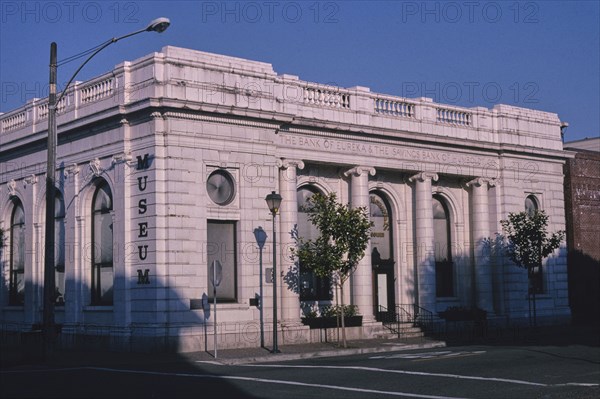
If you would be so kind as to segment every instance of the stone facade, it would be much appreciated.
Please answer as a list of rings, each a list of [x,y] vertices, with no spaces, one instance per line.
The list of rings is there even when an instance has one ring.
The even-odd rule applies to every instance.
[[[211,259],[222,259],[225,280],[219,288],[218,334],[221,347],[258,346],[259,311],[248,303],[259,290],[259,253],[252,231],[262,225],[270,236],[272,219],[263,198],[274,190],[285,198],[277,221],[279,306],[282,343],[320,340],[319,334],[301,325],[301,291],[311,283],[293,284],[298,268],[289,257],[290,233],[300,218],[297,196],[304,188],[325,193],[336,192],[340,201],[369,208],[382,219],[382,232],[374,232],[387,259],[381,263],[373,243],[350,281],[346,302],[356,304],[364,325],[353,334],[364,337],[377,331],[376,312],[381,305],[416,304],[435,313],[450,306],[481,307],[492,317],[512,323],[528,318],[527,274],[504,260],[487,257],[480,241],[500,230],[499,222],[510,212],[521,211],[528,196],[550,215],[550,230],[564,229],[563,166],[569,154],[563,151],[559,119],[556,114],[508,106],[464,108],[435,103],[429,98],[409,99],[374,93],[365,87],[340,88],[303,81],[296,76],[275,73],[270,64],[166,46],[161,52],[118,65],[112,72],[73,86],[58,106],[57,182],[64,205],[64,272],[57,272],[65,304],[56,307],[56,320],[63,325],[63,336],[118,336],[128,343],[149,342],[179,350],[201,350],[210,345],[214,316],[206,307],[192,305],[212,295],[208,264]],[[0,317],[1,323],[25,326],[41,322],[46,139],[48,108],[47,99],[36,99],[0,117],[0,222],[7,235],[2,251],[2,281]],[[544,265],[543,295],[538,296],[538,318],[557,320],[569,317],[565,248],[561,248]],[[273,301],[268,277],[264,283],[265,335],[268,339]],[[264,276],[272,265],[272,240],[268,237],[264,250]],[[329,303],[329,298],[316,298],[311,304]],[[17,221],[14,209],[23,208],[23,217]],[[110,205],[99,197],[112,194]],[[380,217],[373,204],[383,203]],[[446,264],[447,275],[436,271]]]

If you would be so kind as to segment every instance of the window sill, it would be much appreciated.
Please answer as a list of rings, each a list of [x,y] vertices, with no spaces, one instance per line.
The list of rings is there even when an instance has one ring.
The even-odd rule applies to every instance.
[[[544,294],[535,294],[536,301],[537,300],[539,300],[552,299],[552,296],[546,293]],[[531,294],[530,298],[533,299],[533,294]],[[529,299],[529,297],[527,296],[524,298]]]
[[[83,310],[87,312],[112,312],[113,310],[113,306],[103,306],[87,305],[89,306],[84,306]]]
[[[7,305],[2,308],[5,311],[23,311],[24,309],[24,305]]]
[[[222,310],[248,310],[250,307],[250,305],[245,303],[225,302],[220,302],[222,303],[217,302],[217,306],[219,311]],[[212,300],[208,301],[208,303],[210,306],[210,310],[212,311],[214,305]],[[197,311],[203,311],[202,307],[196,309],[192,309],[190,310]]]

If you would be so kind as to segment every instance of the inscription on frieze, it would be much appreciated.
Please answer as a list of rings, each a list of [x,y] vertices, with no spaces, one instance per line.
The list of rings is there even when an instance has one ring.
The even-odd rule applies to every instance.
[[[436,171],[456,174],[477,175],[493,178],[497,178],[499,166],[496,160],[490,157],[486,157],[421,148],[404,147],[395,145],[354,142],[348,140],[290,135],[280,135],[280,144],[284,146],[309,149],[339,154],[346,154],[394,159],[411,162],[420,162],[441,165],[446,165],[444,169],[448,170],[436,170]],[[486,169],[485,174],[480,170]],[[449,169],[448,165],[455,168]],[[470,169],[477,168],[477,170],[468,170]]]

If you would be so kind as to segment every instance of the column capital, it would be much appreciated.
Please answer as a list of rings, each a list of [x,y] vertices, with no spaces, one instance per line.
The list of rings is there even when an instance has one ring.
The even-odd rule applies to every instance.
[[[477,177],[465,183],[466,188],[467,187],[479,187],[481,186],[488,185],[493,188],[496,184],[496,180],[492,178],[481,177]]]
[[[101,166],[101,162],[100,162],[99,158],[96,158],[89,162],[89,167],[95,176],[98,177],[102,174],[103,170]]]
[[[8,183],[8,188],[10,197],[11,196],[16,196],[17,194],[16,188],[17,184],[15,180],[13,179],[11,179]]]
[[[76,163],[72,163],[72,164],[65,167],[63,172],[65,177],[68,178],[77,174],[80,172],[80,168],[79,167]]]
[[[376,169],[374,167],[364,166],[356,166],[344,172],[343,174],[345,177],[354,176],[360,176],[364,173],[366,173],[374,177],[376,173]]]
[[[421,172],[414,175],[409,178],[409,182],[416,182],[414,181],[423,182],[429,180],[437,181],[439,178],[438,174],[433,172]]]
[[[287,169],[291,167],[295,167],[301,170],[304,169],[305,165],[303,161],[301,160],[296,159],[280,158],[282,159],[277,159],[277,164],[278,168],[283,169]]]
[[[27,184],[31,185],[36,184],[38,181],[38,179],[36,175],[32,174],[24,178],[24,181],[27,186]]]

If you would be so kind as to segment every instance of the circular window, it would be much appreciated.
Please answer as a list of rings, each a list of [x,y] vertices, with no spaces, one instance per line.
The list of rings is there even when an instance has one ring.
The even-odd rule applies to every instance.
[[[219,205],[227,205],[232,201],[235,195],[235,186],[233,178],[229,173],[224,170],[220,169],[211,173],[207,181],[207,192],[212,201]]]

